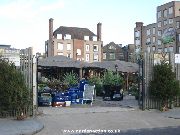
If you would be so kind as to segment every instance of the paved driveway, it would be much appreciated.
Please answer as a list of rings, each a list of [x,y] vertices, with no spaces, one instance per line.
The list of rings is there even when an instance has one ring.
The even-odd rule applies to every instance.
[[[119,106],[120,102],[115,102],[114,105],[110,105],[109,102],[102,102],[98,100],[97,101],[96,105],[92,106],[93,107],[87,106],[77,106],[62,108],[58,108],[46,107],[38,108],[44,113],[36,118],[44,123],[44,129],[36,135],[52,135],[75,134],[79,134],[83,132],[92,131],[98,131],[102,134],[106,134],[103,132],[107,131],[115,133],[119,132],[124,133],[131,130],[133,132],[134,130],[138,131],[144,129],[145,132],[148,129],[155,129],[153,128],[163,129],[171,127],[175,127],[180,126],[180,121],[179,119],[175,119],[164,117],[161,112],[157,111],[143,111],[139,110],[136,108],[131,108],[120,105]],[[111,104],[113,103],[112,101]],[[110,107],[113,106],[115,107]]]

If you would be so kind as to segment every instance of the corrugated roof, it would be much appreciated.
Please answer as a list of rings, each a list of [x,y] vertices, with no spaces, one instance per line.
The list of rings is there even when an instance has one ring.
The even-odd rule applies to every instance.
[[[138,64],[129,62],[121,61],[118,60],[114,61],[108,61],[96,62],[90,63],[79,61],[77,61],[71,58],[69,58],[65,56],[58,55],[58,56],[47,57],[46,59],[41,59],[38,61],[38,65],[40,66],[47,67],[72,67],[77,68],[88,67],[105,69],[109,70],[116,71],[115,65],[117,65],[117,71],[124,72],[133,73],[138,71]]]

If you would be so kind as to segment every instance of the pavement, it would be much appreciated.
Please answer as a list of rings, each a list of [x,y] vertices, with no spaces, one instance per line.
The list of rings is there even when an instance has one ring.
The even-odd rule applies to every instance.
[[[43,123],[41,123],[35,118],[28,118],[24,120],[20,120],[10,119],[1,119],[0,117],[0,135],[32,135],[41,131],[44,127]],[[123,108],[123,107],[136,110],[138,109],[137,105],[137,101],[131,97],[125,97],[123,101],[117,102],[105,101],[104,103],[108,105],[108,106],[112,106],[117,105],[114,109],[111,109],[111,111],[116,111],[117,107],[119,106]],[[157,113],[163,114],[161,115],[168,118],[179,119],[180,119],[180,108],[174,108],[172,109],[167,110],[169,111],[163,112],[157,111]],[[87,111],[97,112],[96,107],[97,107],[100,105],[98,105],[94,108],[92,109],[91,107],[87,108],[84,108],[84,113],[89,112]],[[102,107],[100,112],[105,112],[107,111],[106,107]],[[68,113],[68,110],[71,110],[71,108],[67,109],[65,107],[65,110],[60,113]],[[97,101],[99,104],[100,100],[101,99],[97,99]],[[78,112],[79,109],[75,110]],[[53,107],[51,111],[53,112]]]
[[[42,126],[44,125],[35,119],[33,118],[28,118],[24,120],[19,120],[3,118],[2,120],[0,117],[0,135],[32,135],[42,130],[44,126]]]

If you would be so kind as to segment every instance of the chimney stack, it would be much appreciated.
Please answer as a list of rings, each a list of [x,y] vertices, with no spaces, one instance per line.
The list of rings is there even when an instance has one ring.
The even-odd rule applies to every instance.
[[[97,41],[101,41],[101,31],[102,23],[98,23],[97,26]]]
[[[53,20],[51,17],[49,20],[49,41],[48,52],[48,56],[54,56],[54,52],[53,41]]]
[[[136,22],[136,27],[142,27],[143,26],[143,22]]]

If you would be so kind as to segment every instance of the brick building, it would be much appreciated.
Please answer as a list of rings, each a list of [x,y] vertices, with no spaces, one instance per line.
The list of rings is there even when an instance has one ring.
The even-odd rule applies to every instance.
[[[145,26],[144,27],[143,22],[136,22],[136,26],[134,29],[134,43],[136,47],[135,51],[137,52],[135,53],[140,53],[140,51],[153,52],[172,52],[179,53],[180,51],[180,1],[174,1],[161,5],[157,7],[156,18],[156,23],[153,23]]]
[[[99,23],[97,25],[97,35],[93,33],[93,32],[86,28],[70,27],[61,26],[54,31],[53,30],[53,18],[49,19],[49,40],[45,42],[45,52],[47,57],[52,56],[61,55],[69,57],[74,59],[77,60],[83,61],[90,62],[90,63],[96,61],[100,62],[102,58],[102,46],[103,42],[101,40],[101,25],[103,24]]]

